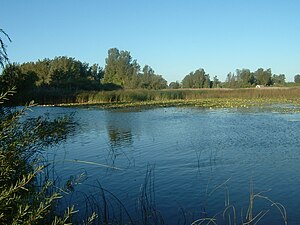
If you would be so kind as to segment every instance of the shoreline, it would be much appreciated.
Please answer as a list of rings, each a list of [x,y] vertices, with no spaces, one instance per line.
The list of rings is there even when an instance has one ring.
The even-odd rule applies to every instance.
[[[240,98],[208,98],[206,99],[180,100],[159,100],[147,101],[125,102],[95,102],[75,103],[71,103],[51,105],[41,105],[44,107],[92,107],[106,109],[113,109],[146,108],[174,107],[193,107],[207,109],[218,109],[225,108],[223,109],[237,108],[235,109],[241,108],[248,109],[252,108],[257,107],[264,109],[286,112],[295,112],[300,113],[300,108],[299,99],[273,98],[254,98],[250,99]]]

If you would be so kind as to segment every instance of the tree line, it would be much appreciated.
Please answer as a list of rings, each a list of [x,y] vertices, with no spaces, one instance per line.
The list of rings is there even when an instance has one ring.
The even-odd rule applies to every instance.
[[[166,80],[160,75],[156,74],[152,68],[148,65],[140,66],[135,58],[134,60],[129,51],[121,50],[114,48],[109,49],[104,68],[95,63],[91,65],[71,57],[63,56],[56,57],[53,59],[45,59],[34,62],[28,62],[20,64],[16,63],[6,63],[4,68],[0,77],[0,88],[2,93],[15,87],[17,90],[17,96],[35,96],[29,94],[36,93],[39,95],[47,93],[51,95],[55,93],[72,93],[84,90],[89,91],[94,91],[124,89],[164,89],[169,88],[173,89],[184,88],[236,88],[253,87],[257,85],[272,86],[270,85],[282,86],[286,85],[285,74],[272,74],[271,69],[266,69],[260,68],[255,71],[251,71],[248,69],[237,69],[234,73],[230,72],[227,76],[225,81],[221,82],[216,75],[211,79],[209,74],[207,74],[203,68],[198,69],[185,76],[181,82],[172,82],[168,85]],[[2,52],[0,55],[4,61],[6,49],[2,47]],[[300,75],[296,75],[294,81],[300,84]]]
[[[177,82],[170,82],[169,87],[174,89],[179,88],[241,88],[254,87],[257,85],[270,86],[274,85],[275,86],[284,86],[287,84],[285,80],[286,79],[284,74],[272,74],[271,68],[267,69],[260,68],[253,72],[248,69],[237,69],[234,73],[230,72],[227,76],[225,81],[223,82],[220,81],[216,75],[211,79],[209,74],[207,74],[203,68],[200,68],[195,71],[190,73],[184,77],[180,84],[177,80]],[[300,83],[300,75],[295,75],[295,83]]]
[[[142,70],[139,64],[133,59],[128,51],[119,51],[116,47],[108,50],[108,56],[106,60],[105,70],[97,64],[89,65],[88,63],[82,62],[71,57],[62,56],[49,59],[38,60],[37,62],[28,62],[20,64],[16,63],[7,64],[4,68],[0,77],[0,86],[2,90],[7,90],[16,87],[19,92],[27,92],[36,89],[60,89],[76,91],[79,90],[109,90],[125,88],[138,89],[136,88],[155,89],[162,89],[167,87],[167,81],[160,75],[156,75],[154,71],[149,65],[145,65]]]
[[[137,60],[133,60],[129,51],[120,50],[116,48],[108,49],[108,56],[105,61],[106,62],[103,79],[102,83],[108,85],[119,86],[120,88],[139,89],[162,89],[167,88],[167,82],[161,75],[155,74],[154,70],[148,65],[145,65],[141,70],[141,66],[137,62]]]

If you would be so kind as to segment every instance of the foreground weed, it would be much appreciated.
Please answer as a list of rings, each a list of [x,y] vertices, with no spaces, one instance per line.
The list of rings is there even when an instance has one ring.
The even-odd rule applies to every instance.
[[[72,223],[72,215],[76,212],[73,207],[69,207],[64,215],[55,215],[55,208],[56,204],[63,196],[54,190],[53,184],[49,178],[44,175],[47,174],[47,165],[40,160],[40,154],[41,150],[50,145],[58,143],[64,139],[69,129],[69,121],[65,119],[52,121],[45,120],[41,118],[36,119],[24,120],[23,116],[35,104],[31,103],[20,110],[13,111],[0,105],[0,202],[0,224],[51,224],[55,225]],[[8,92],[0,95],[0,102],[3,102],[12,93]],[[93,214],[86,222],[91,222],[96,215]]]
[[[253,192],[253,189],[251,189],[249,198],[249,202],[247,211],[244,217],[242,209],[240,215],[240,222],[237,215],[237,210],[235,206],[230,203],[229,198],[229,194],[227,193],[228,196],[225,196],[225,207],[222,213],[222,219],[218,219],[220,218],[218,214],[212,217],[206,217],[198,219],[192,222],[192,225],[197,225],[204,224],[206,225],[211,224],[216,225],[220,224],[237,225],[239,224],[244,225],[255,225],[260,224],[263,218],[265,218],[271,211],[272,207],[276,209],[279,213],[281,217],[283,225],[288,225],[287,214],[285,207],[281,204],[272,200],[268,197],[264,195],[267,191],[260,192],[256,193]],[[257,211],[254,206],[254,202],[260,199],[261,200],[265,200],[267,204],[268,208],[263,210]],[[221,186],[217,187],[220,188]]]

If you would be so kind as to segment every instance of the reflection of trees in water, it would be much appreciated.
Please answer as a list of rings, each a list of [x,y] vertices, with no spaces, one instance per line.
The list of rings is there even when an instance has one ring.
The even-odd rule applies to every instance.
[[[116,166],[115,163],[117,159],[118,158],[122,160],[122,158],[126,160],[129,164],[130,165],[132,160],[128,155],[129,152],[126,150],[132,146],[133,142],[133,137],[131,129],[112,126],[107,127],[109,142],[110,147],[109,150],[109,157],[111,161],[112,166]]]
[[[130,112],[111,111],[106,113],[106,126],[108,142],[109,150],[109,162],[113,166],[119,167],[130,166],[134,161],[132,151],[134,147],[134,139],[137,135],[138,119],[134,113]]]
[[[110,126],[109,128],[108,126],[108,132],[110,144],[112,148],[119,147],[127,147],[132,145],[133,141],[132,133],[130,129],[126,129],[118,127],[118,128]]]

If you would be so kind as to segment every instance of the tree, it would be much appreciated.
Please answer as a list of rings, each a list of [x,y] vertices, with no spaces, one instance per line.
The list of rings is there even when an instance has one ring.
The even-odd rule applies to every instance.
[[[116,48],[112,48],[108,50],[108,56],[105,61],[106,61],[103,83],[110,83],[124,87],[132,87],[132,82],[137,75],[140,70],[140,67],[135,59],[133,61],[129,51],[120,51]]]
[[[103,69],[97,64],[94,64],[91,66],[88,64],[75,59],[75,58],[63,56],[53,58],[52,60],[48,59],[40,60],[36,62],[30,62],[21,64],[20,66],[22,73],[27,74],[36,74],[37,78],[36,82],[36,86],[44,88],[49,87],[61,88],[69,90],[98,90],[100,87],[100,81],[103,77],[104,73]]]
[[[93,64],[89,69],[89,74],[88,79],[96,81],[100,83],[101,80],[104,76],[104,71],[102,67],[101,67],[97,64]]]
[[[180,84],[177,80],[176,82],[172,82],[169,84],[169,88],[172,89],[179,89],[180,88]]]
[[[254,73],[254,75],[257,81],[257,84],[264,85],[270,85],[272,80],[271,81],[272,75],[272,73],[270,68],[266,70],[265,70],[261,68],[257,69]]]
[[[206,75],[204,69],[199,69],[195,71],[193,75],[193,87],[196,88],[203,88],[205,86],[207,87],[207,85],[205,85],[207,83],[206,79]]]
[[[217,76],[214,76],[212,83],[212,88],[219,88],[221,83],[218,78]]]
[[[185,88],[189,88],[193,87],[193,74],[191,71],[191,73],[185,76],[181,83],[182,83],[182,87]]]
[[[59,57],[56,57],[52,60],[49,73],[51,78],[51,84],[56,87],[58,87],[70,89],[78,89],[80,85],[80,81],[81,82],[84,80],[85,76],[86,65],[83,64],[79,61],[74,59],[74,58],[63,56]]]
[[[227,74],[227,76],[225,82],[225,87],[231,87],[229,88],[233,87],[236,87],[237,85],[237,78],[234,73],[230,72]]]
[[[189,73],[191,74],[186,75],[182,81],[182,84],[183,88],[210,88],[211,84],[210,80],[209,75],[205,73],[204,69],[200,68],[201,69],[198,69],[194,72]]]
[[[16,93],[12,96],[10,98],[10,103],[13,104],[22,104],[28,102],[32,100],[29,94],[32,90],[36,88],[35,83],[38,78],[34,72],[26,73],[22,73],[22,71],[19,64],[13,63],[12,64],[8,64],[5,66],[1,76],[0,77],[0,92],[5,92],[14,89],[16,89]]]
[[[300,74],[298,74],[294,76],[294,82],[296,83],[300,83]]]
[[[253,73],[248,69],[243,69],[241,70],[237,69],[236,72],[237,76],[237,80],[239,84],[239,86],[243,87],[252,86],[254,83],[255,85],[255,78]]]
[[[7,91],[13,89],[11,88],[16,88],[18,93],[18,95],[22,95],[35,87],[35,83],[37,79],[37,75],[33,72],[29,73],[23,73],[19,64],[13,63],[14,64],[10,64],[6,65],[0,77],[0,83],[2,87],[2,91]]]
[[[1,35],[2,33],[2,37],[3,35],[5,39],[6,38],[10,43],[11,41],[11,40],[7,33],[2,29],[0,27],[0,65],[3,69],[5,65],[5,64],[9,62],[9,60],[7,54],[6,46],[3,40],[3,36],[2,38]]]
[[[281,86],[285,84],[285,76],[284,74],[280,74],[278,75],[274,74],[272,77],[272,82],[271,80],[272,85],[276,85]]]
[[[167,81],[160,75],[155,75],[155,74],[151,76],[151,82],[150,89],[156,89],[154,90],[163,89],[167,88]]]
[[[145,65],[142,70],[143,72],[144,73],[139,73],[137,77],[136,78],[136,86],[134,86],[134,88],[151,89],[163,89],[167,87],[167,81],[160,75],[156,75],[154,71],[149,65]]]
[[[36,62],[30,62],[24,63],[20,65],[21,67],[22,73],[34,73],[36,74],[38,78],[36,82],[36,86],[39,87],[44,87],[50,84],[51,80],[51,78],[50,69],[52,60],[48,59],[43,59],[45,60],[39,60]]]

